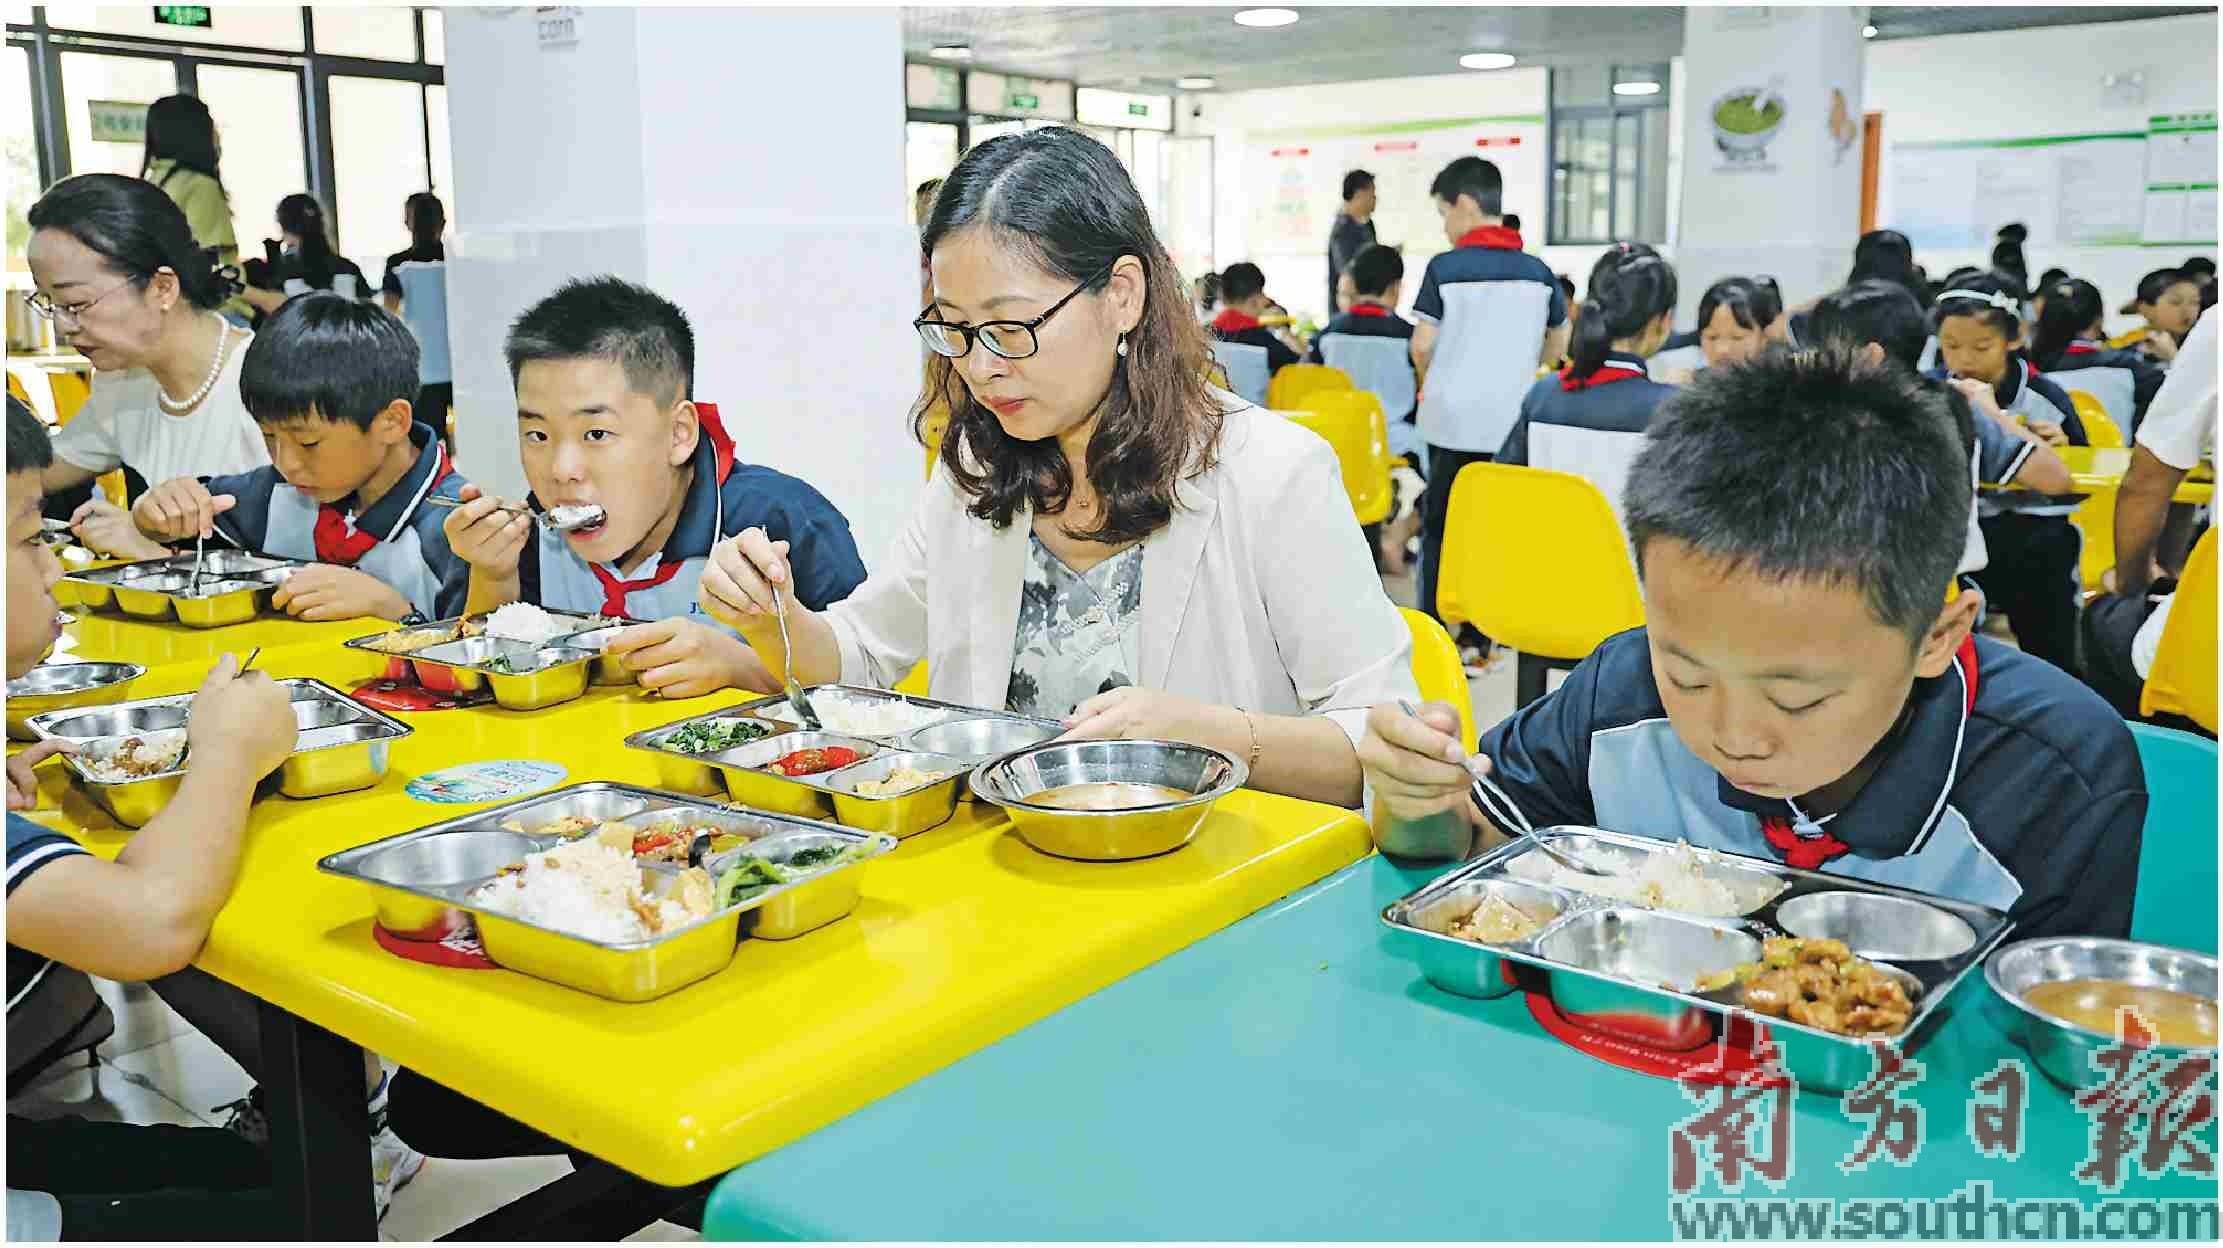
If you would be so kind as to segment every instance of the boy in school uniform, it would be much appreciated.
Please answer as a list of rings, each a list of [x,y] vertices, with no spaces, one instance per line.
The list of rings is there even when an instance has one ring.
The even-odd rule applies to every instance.
[[[1223,308],[1209,323],[1211,333],[1221,341],[1260,348],[1265,352],[1269,376],[1289,365],[1300,362],[1300,354],[1278,333],[1264,327],[1261,319],[1275,309],[1264,289],[1264,274],[1258,265],[1240,261],[1221,273],[1219,293]]]
[[[1492,162],[1471,156],[1451,161],[1433,181],[1430,191],[1452,249],[1429,260],[1414,307],[1416,326],[1410,353],[1423,388],[1417,417],[1422,438],[1429,448],[1428,487],[1423,503],[1422,552],[1418,605],[1433,615],[1451,490],[1461,467],[1490,458],[1506,438],[1539,366],[1555,364],[1567,354],[1567,305],[1556,276],[1543,261],[1524,252],[1519,232],[1505,228],[1503,175]]]
[[[792,544],[798,599],[815,611],[846,597],[866,576],[845,517],[811,485],[775,470],[741,462],[714,405],[693,399],[694,337],[684,311],[654,292],[612,276],[571,281],[518,317],[505,347],[517,395],[520,448],[533,512],[560,505],[599,505],[606,517],[593,526],[563,534],[470,488],[445,525],[454,548],[470,566],[467,610],[476,613],[521,600],[553,610],[647,621],[617,632],[606,651],[622,657],[643,688],[669,697],[692,697],[730,686],[772,693],[779,684],[738,636],[700,613],[696,588],[711,549],[722,538],[754,526]]]
[[[1646,598],[1647,626],[1605,640],[1560,687],[1487,732],[1479,743],[1486,810],[1472,810],[1452,708],[1432,704],[1418,720],[1392,704],[1374,708],[1360,749],[1377,843],[1390,854],[1454,859],[1502,840],[1501,828],[1583,823],[1991,905],[2011,914],[2021,936],[2075,933],[2122,937],[2130,924],[2147,796],[2137,753],[2123,720],[2072,676],[1971,631],[1978,604],[1968,595],[1944,601],[1962,549],[1970,491],[1966,454],[1942,398],[1903,371],[1836,349],[1763,355],[1732,369],[1709,370],[1663,408],[1629,480],[1624,510]]]
[[[469,567],[453,553],[441,526],[449,513],[430,499],[455,500],[464,484],[439,441],[411,413],[419,387],[416,339],[400,320],[375,304],[320,292],[291,300],[269,318],[248,348],[241,369],[241,397],[271,446],[274,463],[236,476],[176,479],[153,487],[132,508],[133,523],[152,539],[178,541],[205,535],[233,548],[315,562],[290,576],[273,596],[273,604],[306,621],[372,617],[412,622],[461,614]]]
[[[1409,346],[1415,327],[1394,311],[1402,297],[1403,259],[1394,247],[1368,243],[1350,260],[1339,281],[1347,292],[1340,311],[1313,341],[1306,356],[1308,362],[1333,366],[1350,375],[1357,389],[1374,394],[1383,405],[1389,449],[1398,462],[1392,484],[1399,486],[1393,516],[1382,525],[1368,527],[1376,542],[1379,566],[1394,573],[1404,570],[1407,548],[1420,527],[1419,496],[1424,487],[1425,448],[1420,439],[1416,421],[1418,381],[1410,359]]]

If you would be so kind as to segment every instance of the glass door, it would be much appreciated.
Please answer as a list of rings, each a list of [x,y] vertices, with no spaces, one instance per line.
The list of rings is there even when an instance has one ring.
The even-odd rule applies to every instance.
[[[142,164],[145,108],[155,100],[179,91],[179,67],[175,57],[64,51],[59,56],[71,173],[108,172],[137,176]]]
[[[196,64],[197,93],[209,109],[216,126],[220,147],[220,168],[243,261],[263,255],[263,240],[278,237],[274,211],[281,197],[308,190],[302,119],[301,75],[299,70],[203,62]]]

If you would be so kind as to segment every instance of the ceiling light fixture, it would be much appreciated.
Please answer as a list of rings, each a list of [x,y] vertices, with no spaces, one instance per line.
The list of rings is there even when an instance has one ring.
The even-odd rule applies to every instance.
[[[1862,34],[1865,39],[1872,39],[1876,37],[1879,32],[1877,27],[1872,24],[1864,25]]]
[[[1478,70],[1497,70],[1512,67],[1516,62],[1516,57],[1512,54],[1500,52],[1477,52],[1463,55],[1459,58],[1459,64],[1464,68]]]
[[[1649,96],[1659,94],[1662,85],[1655,81],[1626,81],[1615,83],[1611,91],[1617,96]]]
[[[944,45],[934,47],[928,52],[929,57],[940,60],[955,61],[971,60],[973,54],[972,49],[965,45]]]
[[[1283,8],[1256,8],[1236,11],[1233,18],[1237,25],[1254,28],[1274,28],[1296,23],[1300,16],[1295,10]]]
[[[1216,79],[1206,76],[1192,76],[1178,78],[1175,84],[1178,89],[1199,91],[1212,89],[1216,84]]]

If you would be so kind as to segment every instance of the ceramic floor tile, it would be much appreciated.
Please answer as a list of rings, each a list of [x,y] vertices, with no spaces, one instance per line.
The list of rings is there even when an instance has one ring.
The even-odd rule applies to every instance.
[[[114,1066],[145,1079],[166,1096],[217,1126],[224,1117],[216,1108],[247,1095],[254,1081],[206,1035],[188,1030],[183,1035],[115,1059]]]
[[[107,1003],[115,1020],[115,1033],[98,1047],[105,1058],[110,1059],[141,1050],[192,1030],[190,1026],[143,983],[123,984],[94,977],[92,981],[101,998]]]
[[[137,1075],[106,1065],[96,1071],[74,1064],[69,1069],[50,1075],[8,1103],[9,1113],[37,1120],[73,1114],[95,1121],[191,1126],[206,1125],[202,1120]]]
[[[382,1238],[401,1241],[424,1241],[444,1235],[567,1174],[572,1166],[562,1155],[475,1161],[430,1157],[416,1178],[397,1194],[381,1229]]]

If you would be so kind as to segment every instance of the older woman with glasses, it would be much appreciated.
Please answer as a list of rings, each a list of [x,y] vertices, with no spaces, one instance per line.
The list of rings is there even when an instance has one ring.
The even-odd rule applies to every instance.
[[[239,370],[250,335],[216,313],[233,289],[194,237],[178,205],[152,183],[112,174],[88,174],[60,181],[30,206],[27,260],[37,287],[31,306],[53,322],[61,340],[86,356],[96,371],[86,407],[54,434],[54,463],[43,474],[46,494],[62,494],[121,466],[153,485],[178,477],[240,473],[270,462],[262,435],[239,396]],[[102,553],[143,557],[163,553],[133,528],[127,511],[97,495],[77,508],[70,519],[81,541]]]
[[[1380,586],[1330,448],[1312,433],[1212,386],[1209,346],[1128,174],[1105,146],[1069,128],[996,138],[973,149],[949,177],[921,234],[932,272],[932,303],[914,324],[934,356],[913,431],[937,395],[947,395],[950,419],[935,477],[896,548],[850,598],[816,614],[792,605],[786,546],[753,529],[717,547],[702,582],[702,605],[738,628],[775,672],[791,660],[799,680],[890,686],[924,658],[935,698],[1064,719],[1070,738],[1146,737],[1199,743],[1250,762],[1252,787],[1352,806],[1363,784],[1354,747],[1369,705],[1412,693],[1408,631]],[[787,597],[791,656],[783,651],[774,595]]]

